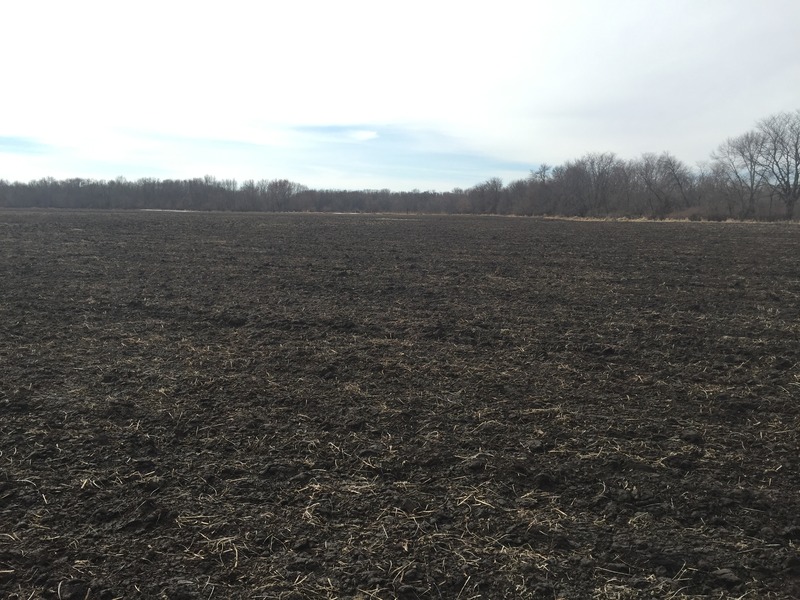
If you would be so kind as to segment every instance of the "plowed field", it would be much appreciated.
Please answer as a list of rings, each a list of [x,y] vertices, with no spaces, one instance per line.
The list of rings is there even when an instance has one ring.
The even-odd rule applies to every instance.
[[[800,598],[800,226],[787,224],[625,223],[467,217],[0,211],[0,597],[17,599],[108,600],[115,598]]]

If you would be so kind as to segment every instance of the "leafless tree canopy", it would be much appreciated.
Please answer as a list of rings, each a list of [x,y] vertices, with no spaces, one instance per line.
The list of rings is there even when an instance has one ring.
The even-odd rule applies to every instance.
[[[710,156],[710,162],[691,167],[669,152],[647,153],[632,160],[624,160],[612,152],[592,152],[554,167],[543,162],[526,178],[505,184],[495,176],[466,190],[394,192],[387,190],[315,190],[285,179],[234,181],[208,177],[189,180],[124,179],[106,180],[46,178],[25,183],[0,180],[0,207],[116,208],[129,209],[147,208],[252,211],[416,212],[613,217],[687,218],[696,219],[793,219],[800,194],[800,110],[776,114],[758,121],[754,129],[724,141]]]

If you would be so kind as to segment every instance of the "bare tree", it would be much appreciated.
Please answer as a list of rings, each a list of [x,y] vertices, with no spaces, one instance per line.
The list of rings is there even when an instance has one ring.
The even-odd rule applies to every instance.
[[[582,160],[589,175],[591,187],[590,205],[593,211],[605,215],[608,211],[615,185],[614,174],[619,161],[613,152],[606,152],[602,153],[590,153],[584,156]]]
[[[662,174],[659,168],[658,156],[653,153],[644,153],[636,166],[637,174],[646,191],[646,197],[650,210],[651,216],[662,216],[671,210],[670,199],[668,195],[662,188]]]
[[[751,131],[740,136],[726,140],[712,155],[715,167],[715,172],[720,175],[724,185],[724,192],[731,200],[735,200],[739,205],[739,213],[742,218],[749,218],[755,215],[756,208],[756,202],[761,195],[768,179],[768,171],[763,165],[763,157],[765,153],[767,138],[761,131]]]
[[[574,216],[585,216],[589,213],[592,194],[592,185],[591,176],[584,160],[579,159],[575,161],[569,161],[553,170],[552,183],[558,195],[559,205],[556,209],[558,213]]]
[[[480,213],[497,214],[500,206],[503,194],[503,184],[501,178],[493,177],[475,186],[468,191],[468,195],[472,206],[473,212]]]
[[[506,193],[508,200],[510,213],[520,215],[532,215],[531,190],[531,182],[527,179],[512,181],[506,187]]]
[[[277,179],[269,181],[260,180],[257,185],[265,200],[265,203],[269,210],[279,211],[286,211],[290,209],[290,200],[297,194],[304,190],[304,187],[285,179]]]
[[[531,172],[531,178],[537,180],[541,184],[546,184],[550,177],[550,172],[552,168],[548,163],[542,163],[537,170]]]
[[[691,198],[693,183],[693,178],[690,169],[682,162],[667,152],[663,152],[660,156],[652,153],[644,153],[635,166],[638,178],[645,190],[647,202],[652,216],[663,217],[680,208],[687,208],[691,203]]]
[[[764,119],[758,123],[757,130],[765,138],[764,145],[760,158],[760,165],[768,174],[767,182],[771,189],[780,199],[784,204],[787,219],[793,219],[795,207],[800,196],[800,109],[793,112],[784,112]]]
[[[675,193],[676,202],[679,208],[686,208],[692,205],[694,180],[692,172],[687,165],[666,151],[660,157],[667,180],[668,185],[670,185]]]

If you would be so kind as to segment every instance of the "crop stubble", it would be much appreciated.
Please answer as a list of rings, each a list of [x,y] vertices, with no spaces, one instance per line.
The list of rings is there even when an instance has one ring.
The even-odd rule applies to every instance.
[[[0,593],[4,598],[477,598],[800,597],[798,430],[800,386],[800,228],[788,224],[622,223],[467,217],[0,211]]]

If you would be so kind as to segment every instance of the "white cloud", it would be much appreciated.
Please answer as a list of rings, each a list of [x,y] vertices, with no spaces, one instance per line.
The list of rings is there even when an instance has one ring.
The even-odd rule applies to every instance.
[[[370,130],[355,130],[348,133],[349,138],[355,141],[363,142],[375,139],[379,137],[378,133],[374,131]]]

